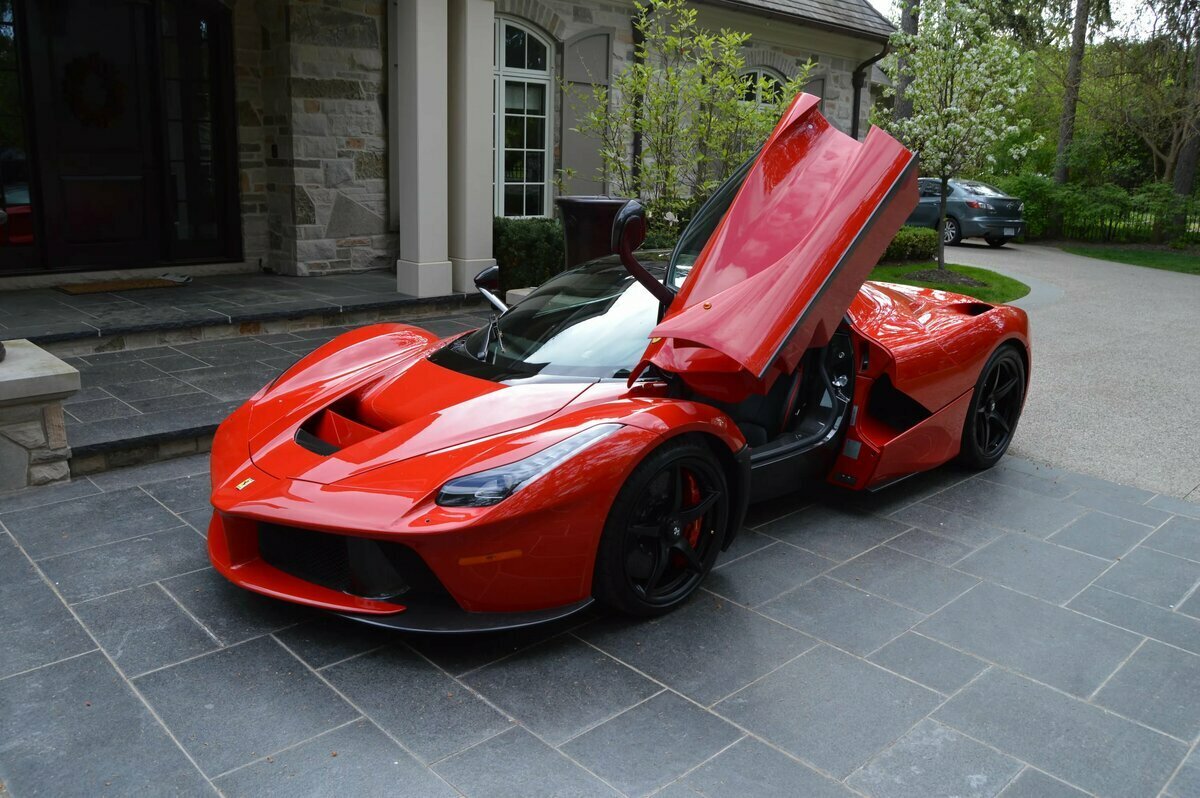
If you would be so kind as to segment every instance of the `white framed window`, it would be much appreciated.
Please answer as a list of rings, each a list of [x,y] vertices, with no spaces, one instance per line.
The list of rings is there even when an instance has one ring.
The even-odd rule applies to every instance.
[[[496,216],[519,217],[549,216],[551,211],[552,139],[551,121],[553,116],[552,67],[554,52],[552,44],[540,34],[515,20],[498,16],[495,22],[493,121],[494,125],[494,212]]]
[[[741,72],[745,85],[743,98],[745,102],[761,105],[777,100],[782,91],[786,79],[778,71],[765,67],[752,67]]]

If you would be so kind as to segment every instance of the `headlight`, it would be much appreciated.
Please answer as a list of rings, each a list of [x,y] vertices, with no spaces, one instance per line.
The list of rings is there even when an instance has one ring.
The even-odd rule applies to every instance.
[[[591,427],[522,460],[451,480],[442,487],[436,500],[438,505],[450,507],[478,507],[495,505],[587,447],[597,442],[620,429],[622,425],[609,423]]]

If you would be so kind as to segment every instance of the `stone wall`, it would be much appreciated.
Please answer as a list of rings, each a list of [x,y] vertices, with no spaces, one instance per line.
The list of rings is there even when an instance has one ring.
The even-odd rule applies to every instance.
[[[80,376],[76,368],[25,339],[6,340],[4,361],[0,366],[0,493],[33,485],[43,485],[69,479],[69,451],[62,400],[80,390]]]
[[[816,65],[812,73],[814,83],[820,80],[823,112],[834,126],[845,132],[850,132],[853,113],[852,70],[856,64],[881,48],[881,43],[855,42],[796,24],[782,22],[751,13],[725,10],[717,11],[701,6],[701,24],[712,29],[728,27],[749,32],[752,40],[745,53],[747,67],[769,67],[789,77],[795,74],[800,66],[811,59]],[[632,2],[617,0],[610,2],[590,2],[586,0],[496,0],[496,12],[532,24],[557,43],[556,76],[562,74],[563,43],[581,33],[599,28],[612,29],[612,68],[615,75],[633,58]],[[560,151],[563,97],[556,103],[555,146],[555,169],[563,168]]]
[[[263,96],[263,45],[268,33],[259,19],[255,5],[251,0],[244,0],[233,7],[236,109],[238,129],[239,188],[242,217],[243,251],[245,260],[253,262],[269,258],[267,174]]]
[[[388,222],[389,140],[387,126],[387,5],[385,0],[224,0],[234,12],[241,201],[245,259],[280,273],[302,275],[393,267],[398,253],[397,234]],[[752,33],[747,66],[769,66],[789,76],[810,57],[819,64],[813,78],[821,81],[824,113],[845,132],[851,128],[852,66],[880,48],[878,44],[834,35],[740,11],[701,5],[701,23],[709,28],[732,27]],[[633,57],[632,0],[495,0],[495,13],[512,16],[542,30],[555,44],[556,79],[562,75],[564,44],[581,34],[601,30],[611,33],[612,69],[619,72]],[[563,97],[557,92],[554,131],[554,169],[562,169]],[[478,108],[478,124],[490,124],[491,108]]]
[[[711,14],[701,14],[701,24],[714,29],[724,25],[751,33],[752,39],[745,54],[747,67],[764,66],[773,68],[788,76],[794,75],[799,65],[811,59],[817,64],[812,78],[824,80],[823,107],[827,116],[840,129],[849,132],[852,116],[852,71],[859,59],[834,47],[839,37],[804,28],[800,23],[789,24],[750,13],[729,11],[710,21]],[[588,2],[584,0],[496,0],[497,11],[532,23],[562,42],[588,29],[599,27],[615,29],[613,70],[617,72],[633,57],[632,2]],[[881,44],[867,43],[859,45],[865,53],[879,51]]]
[[[0,491],[47,484],[68,479],[70,475],[68,464],[70,450],[67,443],[65,421],[61,400],[6,406],[0,406]]]
[[[387,171],[385,6],[383,0],[343,0],[325,4],[295,0],[237,0],[235,7],[241,177],[247,258],[263,257],[264,265],[280,273],[306,275],[393,267],[397,237],[387,229]]]

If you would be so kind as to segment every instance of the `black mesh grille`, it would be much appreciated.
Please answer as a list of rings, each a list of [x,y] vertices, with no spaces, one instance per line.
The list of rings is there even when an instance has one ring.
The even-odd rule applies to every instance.
[[[265,562],[280,570],[302,579],[331,589],[366,598],[378,599],[415,598],[421,596],[446,597],[447,592],[417,553],[402,544],[357,537],[338,535],[275,524],[261,523],[258,531],[260,555]]]

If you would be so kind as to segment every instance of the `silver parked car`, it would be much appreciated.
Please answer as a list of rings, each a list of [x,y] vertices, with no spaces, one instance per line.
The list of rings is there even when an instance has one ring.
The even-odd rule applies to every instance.
[[[1023,214],[1024,204],[1020,199],[1009,196],[995,187],[975,181],[952,179],[948,183],[949,192],[946,204],[946,223],[943,234],[945,243],[957,245],[965,238],[982,237],[990,246],[999,247],[1023,232],[1024,226]],[[938,218],[940,180],[933,178],[920,178],[920,201],[905,223],[911,226],[938,228]]]

